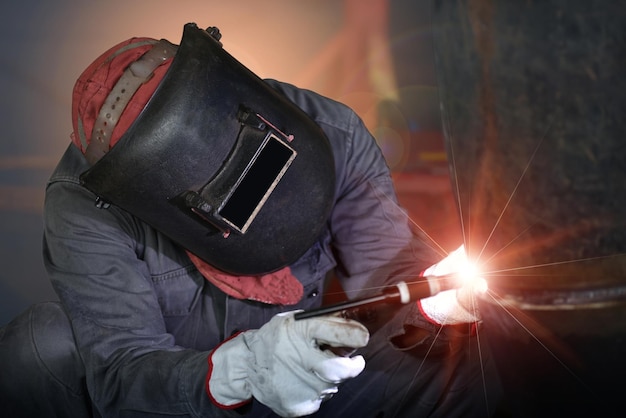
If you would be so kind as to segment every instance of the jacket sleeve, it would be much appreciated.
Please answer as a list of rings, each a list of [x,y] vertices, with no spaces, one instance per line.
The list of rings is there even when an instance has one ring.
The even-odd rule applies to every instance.
[[[77,181],[70,178],[49,183],[46,193],[44,220],[44,261],[54,287],[71,321],[77,345],[85,366],[88,391],[95,407],[102,416],[181,416],[208,417],[227,416],[212,405],[204,390],[208,353],[176,346],[172,335],[166,332],[164,320],[152,283],[148,267],[141,257],[141,253],[150,249],[140,248],[137,237],[144,233],[139,222],[126,213],[112,206],[106,209],[99,209],[94,205],[95,196],[79,185]]]
[[[273,86],[285,94],[313,118],[326,134],[334,153],[336,174],[335,201],[329,222],[332,235],[333,247],[338,263],[337,273],[349,297],[358,296],[362,289],[376,290],[380,285],[418,277],[421,271],[441,258],[427,238],[411,227],[412,223],[404,209],[399,206],[389,169],[379,146],[360,118],[347,106],[309,91],[298,89],[290,85],[269,81]]]
[[[399,204],[389,169],[379,146],[358,115],[346,106],[319,96],[314,93],[296,89],[288,85],[280,84],[276,86],[301,107],[323,128],[333,148],[336,166],[336,188],[334,205],[330,220],[334,255],[337,260],[336,273],[348,297],[352,298],[378,292],[382,286],[402,281],[421,280],[419,276],[427,267],[441,260],[445,254],[441,253],[433,242],[418,228]],[[397,348],[421,349],[420,345],[430,343],[434,334],[441,333],[444,338],[448,333],[456,335],[456,331],[449,326],[442,330],[430,323],[421,313],[415,304],[410,304],[393,314],[385,329]],[[406,333],[412,333],[414,338],[403,338]],[[410,346],[404,346],[402,341],[411,341]]]
[[[398,203],[390,173],[378,144],[357,116],[351,111],[344,142],[340,146],[345,151],[338,155],[337,170],[338,178],[336,200],[331,219],[331,224],[335,251],[339,259],[337,274],[349,296],[356,296],[364,292],[378,291],[381,285],[416,279],[422,270],[439,257],[425,237],[421,236],[418,230],[412,228],[412,222],[407,213]]]

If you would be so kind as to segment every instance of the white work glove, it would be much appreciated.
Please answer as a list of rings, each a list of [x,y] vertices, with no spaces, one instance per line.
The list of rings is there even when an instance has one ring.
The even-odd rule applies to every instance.
[[[464,323],[469,323],[478,322],[480,318],[475,297],[483,289],[479,287],[478,282],[472,280],[462,284],[460,288],[445,290],[440,292],[433,296],[419,300],[418,305],[423,315],[428,319],[437,324],[444,325],[454,325]],[[425,270],[423,276],[441,276],[456,273],[462,276],[468,267],[468,260],[463,244],[458,249],[452,252],[446,257],[438,263]]]
[[[341,357],[319,347],[324,346],[361,348],[369,342],[369,331],[361,324],[352,320],[330,316],[294,320],[294,311],[274,316],[270,321],[259,329],[242,332],[218,346],[209,357],[209,371],[207,381],[207,390],[213,402],[221,408],[232,409],[247,403],[253,397],[282,417],[295,417],[312,414],[318,410],[322,401],[337,392],[339,383],[360,374],[366,365],[362,356]]]

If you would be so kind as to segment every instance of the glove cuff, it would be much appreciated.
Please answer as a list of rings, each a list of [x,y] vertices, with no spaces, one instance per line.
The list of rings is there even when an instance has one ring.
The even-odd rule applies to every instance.
[[[457,324],[479,322],[479,318],[466,309],[459,303],[455,289],[441,292],[434,296],[428,298],[422,299],[417,302],[419,310],[425,318],[436,325],[455,325]]]
[[[206,381],[206,392],[213,403],[218,407],[222,409],[235,409],[243,406],[247,404],[251,401],[252,397],[251,391],[247,380],[248,376],[244,365],[248,364],[248,358],[251,354],[244,340],[244,333],[241,332],[224,341],[214,349],[208,357],[208,371]],[[246,333],[252,333],[257,331],[246,331]]]

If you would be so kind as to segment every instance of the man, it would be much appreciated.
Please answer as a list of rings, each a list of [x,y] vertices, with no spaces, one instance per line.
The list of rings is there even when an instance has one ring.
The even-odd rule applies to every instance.
[[[4,410],[15,416],[253,416],[453,416],[486,415],[492,401],[488,357],[479,357],[475,326],[479,316],[469,305],[468,292],[449,290],[422,301],[399,307],[369,330],[356,320],[330,315],[296,321],[293,311],[319,307],[327,275],[334,270],[350,298],[376,292],[380,287],[402,281],[424,280],[433,295],[444,288],[433,278],[457,271],[465,256],[462,248],[424,271],[437,255],[411,232],[404,211],[397,206],[389,173],[378,147],[357,116],[343,105],[286,84],[257,78],[221,48],[218,31],[187,24],[180,44],[135,37],[108,50],[80,75],[73,92],[73,140],[49,182],[46,193],[44,259],[61,304],[37,304],[2,330],[0,349],[3,370],[0,391]],[[334,354],[345,347],[359,350],[353,357]]]

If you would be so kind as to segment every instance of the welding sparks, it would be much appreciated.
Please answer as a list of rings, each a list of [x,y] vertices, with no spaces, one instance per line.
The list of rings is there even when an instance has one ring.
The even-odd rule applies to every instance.
[[[463,266],[459,270],[458,275],[461,282],[462,286],[466,286],[472,288],[476,294],[481,294],[485,293],[488,289],[488,284],[485,278],[481,276],[480,270],[476,264],[469,261],[466,261]]]

